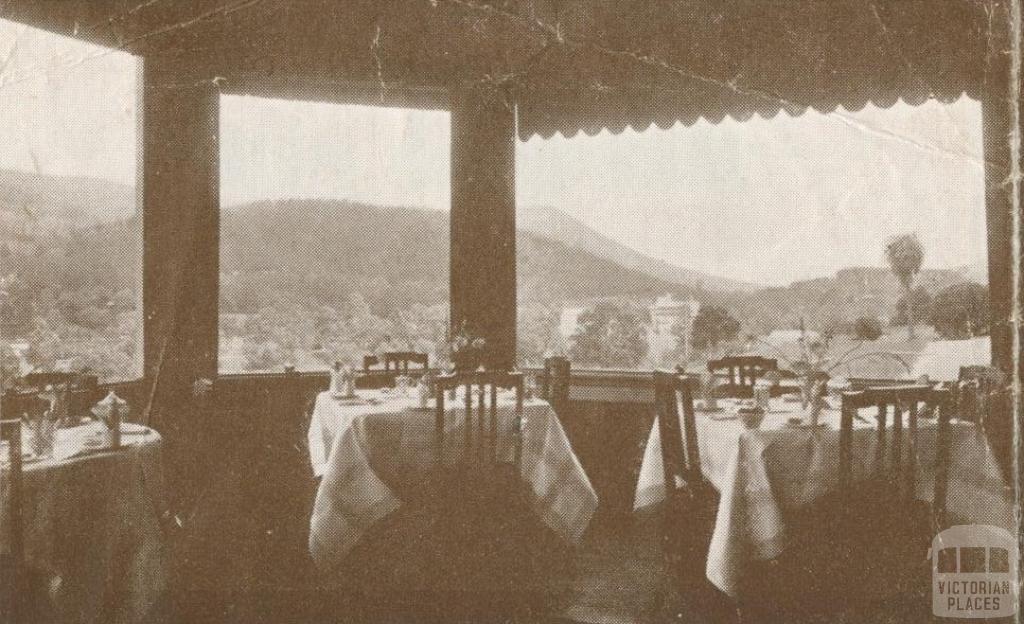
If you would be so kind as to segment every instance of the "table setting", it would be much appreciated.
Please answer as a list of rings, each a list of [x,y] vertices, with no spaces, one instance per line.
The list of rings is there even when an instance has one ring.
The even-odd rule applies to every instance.
[[[96,622],[132,623],[145,621],[167,587],[166,562],[159,513],[165,508],[161,435],[147,426],[126,421],[131,412],[127,403],[112,392],[85,413],[70,413],[66,392],[49,388],[39,394],[47,408],[22,414],[22,438],[23,498],[22,519],[25,559],[29,566],[47,575],[58,622]],[[8,541],[6,517],[0,520],[0,546]],[[0,452],[0,464],[10,462],[6,442]],[[8,480],[0,478],[0,497],[7,496]]]
[[[838,487],[838,461],[842,380],[827,384],[823,382],[812,395],[794,394],[771,398],[755,389],[754,399],[701,398],[695,401],[695,421],[702,473],[720,495],[706,569],[707,578],[726,594],[735,597],[748,561],[774,559],[787,548],[787,518]],[[1005,486],[995,458],[984,436],[969,422],[953,421],[948,509],[951,514],[971,521],[1013,527],[1012,508],[1005,495]],[[665,499],[659,426],[654,422],[646,446],[635,493],[634,510],[646,509]],[[872,413],[856,414],[853,424],[854,479],[865,478],[877,448],[876,423]],[[919,427],[916,449],[919,471],[916,483],[917,499],[930,500],[932,492],[936,425],[925,419]]]
[[[402,505],[404,494],[419,485],[436,462],[435,423],[436,402],[432,396],[430,373],[416,383],[398,378],[393,389],[359,390],[346,386],[343,366],[328,390],[317,395],[310,421],[308,440],[312,473],[320,479],[311,518],[309,549],[315,562],[324,571],[334,570],[367,530]],[[541,521],[567,542],[574,543],[580,540],[597,507],[597,496],[570,445],[558,419],[548,402],[532,397],[523,400],[521,428],[522,448],[520,476],[532,494],[532,507]],[[462,460],[464,451],[465,413],[464,388],[446,397],[445,444],[441,454],[446,464]],[[495,451],[500,461],[512,461],[515,393],[501,390],[498,394]]]

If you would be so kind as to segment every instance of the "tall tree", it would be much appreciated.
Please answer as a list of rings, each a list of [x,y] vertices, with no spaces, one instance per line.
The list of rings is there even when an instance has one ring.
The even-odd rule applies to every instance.
[[[559,333],[558,329],[559,319],[558,309],[552,306],[547,306],[537,303],[520,304],[518,311],[517,340],[517,356],[520,366],[541,366],[547,352],[555,350],[558,345]]]
[[[645,309],[633,304],[623,303],[600,302],[590,309],[580,314],[570,353],[572,360],[586,366],[633,368],[639,364],[647,353],[646,324],[649,320],[648,313]]]
[[[947,339],[956,340],[969,338],[988,334],[990,320],[988,288],[976,283],[966,282],[949,286],[936,294],[932,306],[931,321],[937,333]]]
[[[703,351],[711,350],[723,342],[734,339],[738,335],[740,328],[740,324],[724,307],[708,305],[702,306],[694,319],[692,330],[692,343],[695,349]]]
[[[932,302],[932,296],[925,288],[918,286],[909,294],[905,293],[901,295],[896,304],[894,316],[890,319],[890,325],[895,326],[906,326],[908,323],[908,308],[912,308],[917,318],[926,319],[930,317],[930,313]],[[908,299],[910,300],[909,306]]]
[[[887,242],[885,252],[891,270],[899,281],[905,292],[907,304],[907,317],[908,339],[914,339],[914,312],[912,292],[913,282],[923,263],[924,255],[924,250],[916,234],[911,233],[897,236],[892,238]]]

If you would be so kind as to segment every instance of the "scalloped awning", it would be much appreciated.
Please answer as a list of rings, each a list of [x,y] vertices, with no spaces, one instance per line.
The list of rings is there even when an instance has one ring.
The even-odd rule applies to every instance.
[[[4,16],[163,60],[162,65],[206,80],[215,77],[221,90],[290,98],[446,109],[450,90],[468,85],[490,85],[511,91],[517,105],[520,137],[566,135],[695,123],[699,119],[718,124],[726,115],[738,121],[807,111],[859,110],[868,103],[887,108],[900,100],[916,105],[931,98],[950,103],[965,94],[980,99],[990,50],[990,29],[1006,0],[417,0],[325,2],[321,0],[183,0],[173,3],[142,3],[126,11],[124,0],[94,0],[41,9],[44,3],[14,3]]]
[[[978,100],[984,87],[989,16],[983,4],[956,0],[940,3],[799,2],[782,5],[775,3],[726,2],[717,10],[706,4],[673,22],[657,10],[646,16],[613,11],[602,15],[601,27],[591,23],[537,54],[528,70],[515,80],[520,137],[593,134],[605,129],[617,134],[628,127],[640,131],[655,125],[664,129],[678,123],[689,126],[701,119],[716,124],[727,116],[742,123],[755,115],[769,119],[782,112],[796,117],[811,108],[826,114],[840,107],[855,112],[869,103],[886,109],[901,100],[916,106],[930,99],[951,103],[966,94]]]

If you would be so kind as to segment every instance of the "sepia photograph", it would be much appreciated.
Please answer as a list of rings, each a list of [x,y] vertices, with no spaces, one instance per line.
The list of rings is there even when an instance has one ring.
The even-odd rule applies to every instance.
[[[1024,416],[1022,412],[1024,0],[0,0],[0,624],[937,624],[1022,622]]]

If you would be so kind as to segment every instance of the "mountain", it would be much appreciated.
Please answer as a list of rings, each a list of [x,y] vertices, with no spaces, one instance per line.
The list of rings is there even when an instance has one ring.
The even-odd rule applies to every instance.
[[[727,307],[736,318],[741,320],[746,331],[761,334],[776,329],[794,329],[803,321],[810,329],[821,329],[836,325],[847,325],[860,317],[874,317],[887,320],[895,314],[896,303],[903,295],[902,287],[887,267],[850,267],[839,271],[833,276],[798,281],[786,286],[765,288],[752,293],[709,293],[708,301]],[[922,288],[933,296],[939,291],[953,284],[972,281],[985,284],[987,280],[979,279],[977,268],[965,266],[957,269],[924,269],[915,277],[914,288]]]
[[[670,283],[692,288],[720,291],[752,292],[762,287],[755,284],[732,280],[677,266],[645,255],[631,248],[616,242],[590,228],[583,223],[553,207],[541,206],[519,207],[517,214],[517,224],[520,229],[557,241],[569,247],[581,250],[619,265],[651,276]]]
[[[289,292],[288,299],[313,304],[329,301],[340,293],[360,292],[373,307],[384,309],[402,308],[415,303],[438,303],[448,300],[448,216],[447,212],[397,207],[382,207],[338,200],[288,200],[258,202],[226,209],[222,215],[221,258],[226,312],[247,312],[267,301],[252,289],[279,296]],[[520,231],[517,240],[517,268],[520,301],[548,303],[604,297],[653,297],[659,294],[688,292],[683,287],[652,277],[533,233]]]
[[[417,303],[441,303],[448,298],[448,214],[443,211],[375,206],[345,201],[307,199],[257,202],[225,209],[222,216],[222,292],[224,312],[248,312],[283,301],[323,306],[348,293],[360,292],[374,308],[386,312]],[[651,299],[660,294],[696,295],[704,301],[726,306],[751,332],[796,326],[803,317],[812,328],[833,320],[851,320],[861,316],[889,317],[901,292],[894,276],[884,267],[858,267],[842,270],[834,276],[796,282],[788,286],[763,288],[677,267],[648,257],[611,240],[553,208],[520,209],[517,262],[520,301],[550,304],[599,298]],[[3,272],[17,271],[40,294],[50,284],[94,290],[94,300],[114,297],[135,282],[138,262],[130,244],[137,226],[124,219],[134,214],[134,188],[105,181],[78,177],[59,177],[0,170],[0,250],[5,254]],[[958,281],[984,281],[984,267],[966,267],[956,270],[924,270],[915,282],[931,293]],[[40,295],[49,302],[55,294]]]
[[[135,213],[135,188],[106,180],[73,176],[51,176],[11,170],[0,169],[0,214],[6,222],[39,221],[43,223],[56,223],[61,221],[79,225],[89,222],[107,222],[125,218]]]

